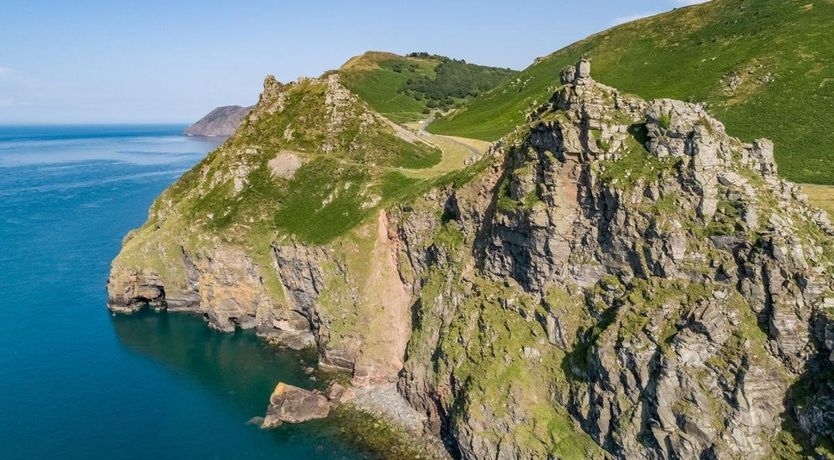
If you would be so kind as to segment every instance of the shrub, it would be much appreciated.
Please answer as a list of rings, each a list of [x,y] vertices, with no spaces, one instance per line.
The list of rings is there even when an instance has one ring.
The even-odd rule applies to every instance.
[[[659,125],[665,129],[669,129],[671,125],[672,117],[671,113],[665,113],[667,114],[662,114],[659,120]]]

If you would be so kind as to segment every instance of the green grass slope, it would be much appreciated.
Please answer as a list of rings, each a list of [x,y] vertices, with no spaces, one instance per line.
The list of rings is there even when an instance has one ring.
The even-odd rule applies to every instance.
[[[355,226],[391,197],[387,187],[396,168],[427,168],[441,160],[441,151],[427,144],[407,141],[366,105],[351,95],[339,92],[338,86],[331,88],[325,80],[304,80],[297,83],[275,86],[265,90],[252,114],[233,137],[183,176],[157,200],[154,210],[163,203],[174,203],[181,215],[191,222],[202,222],[209,230],[235,240],[244,240],[253,234],[272,235],[274,231],[295,235],[308,242],[323,243]],[[290,177],[279,177],[273,171],[269,162],[283,153],[297,157],[304,164]]]
[[[347,61],[338,71],[344,85],[363,99],[377,111],[396,122],[405,122],[423,119],[434,108],[448,109],[493,88],[518,72],[512,70],[476,65],[440,56],[423,53],[415,53],[405,56],[382,52],[368,52]]]
[[[796,182],[834,184],[834,136],[832,108],[834,101],[834,0],[714,0],[709,2],[615,27],[569,46],[537,62],[515,77],[472,101],[461,111],[436,121],[428,128],[430,132],[491,140],[498,139],[523,120],[530,107],[545,100],[559,82],[559,71],[585,54],[592,60],[594,79],[645,98],[667,97],[708,103],[709,110],[724,122],[732,135],[748,140],[766,136],[775,141],[777,159],[783,176]]]
[[[382,207],[408,199],[436,186],[467,180],[479,166],[417,178],[403,174],[425,170],[439,163],[443,155],[439,149],[414,137],[409,138],[360,99],[326,76],[321,79],[309,79],[285,85],[269,80],[259,102],[235,134],[167,189],[153,204],[148,221],[119,257],[151,252],[144,249],[144,242],[169,241],[217,236],[227,242],[251,248],[250,253],[269,250],[269,243],[291,234],[306,243],[324,244],[347,233],[373,215]],[[283,176],[276,172],[274,160],[294,156],[300,163],[292,173]]]

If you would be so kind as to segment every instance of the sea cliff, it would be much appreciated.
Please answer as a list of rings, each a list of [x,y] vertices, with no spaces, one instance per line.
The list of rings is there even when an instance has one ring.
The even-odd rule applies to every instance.
[[[156,199],[146,225],[127,236],[108,280],[111,310],[128,313],[147,306],[200,313],[216,329],[254,328],[270,343],[296,348],[317,346],[321,368],[346,372],[353,388],[372,388],[394,383],[411,406],[426,416],[425,429],[442,437],[451,456],[465,458],[763,458],[823,448],[832,433],[833,388],[814,377],[831,375],[834,329],[834,230],[824,213],[809,206],[797,186],[778,178],[771,142],[762,139],[747,143],[734,138],[700,105],[665,99],[646,101],[593,81],[587,60],[564,70],[549,100],[532,111],[521,125],[460,171],[417,180],[407,174],[438,162],[440,151],[418,137],[404,134],[340,84],[338,73],[285,85],[267,77],[260,100],[232,138]]]

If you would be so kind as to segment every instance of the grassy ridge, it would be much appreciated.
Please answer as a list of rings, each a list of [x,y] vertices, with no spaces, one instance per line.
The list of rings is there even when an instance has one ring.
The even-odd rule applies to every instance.
[[[401,91],[419,100],[427,100],[427,108],[451,109],[459,102],[478,95],[495,87],[518,72],[504,68],[496,68],[472,64],[462,60],[451,59],[443,56],[429,55],[425,53],[414,53],[408,56],[440,61],[434,69],[436,76],[422,76],[407,80]]]
[[[281,235],[293,235],[307,243],[324,244],[348,232],[376,213],[380,207],[412,198],[436,186],[469,181],[472,175],[486,167],[486,162],[476,163],[460,170],[439,164],[443,153],[429,144],[406,141],[386,122],[374,115],[368,105],[356,98],[341,108],[337,130],[330,122],[332,116],[326,99],[327,84],[322,80],[306,80],[284,86],[280,91],[281,110],[273,110],[269,103],[260,103],[244,126],[223,145],[186,173],[157,199],[152,207],[151,218],[143,231],[152,232],[162,220],[174,226],[166,232],[178,237],[186,224],[190,228],[199,226],[211,234],[222,235],[225,241],[269,248],[269,242]],[[290,178],[274,175],[268,162],[283,152],[297,155],[304,163]],[[182,219],[159,218],[160,215],[177,216]],[[277,99],[277,93],[266,98]]]
[[[664,97],[707,102],[711,111],[725,123],[730,133],[746,140],[762,137],[773,138],[781,172],[787,178],[798,182],[834,184],[834,130],[830,129],[831,119],[830,109],[834,99],[834,5],[832,1],[758,0],[714,0],[710,2],[619,26],[582,40],[539,61],[508,82],[475,99],[461,112],[434,122],[428,129],[432,132],[494,141],[523,121],[528,110],[537,103],[543,102],[559,82],[559,71],[585,54],[592,59],[594,79],[648,99]]]

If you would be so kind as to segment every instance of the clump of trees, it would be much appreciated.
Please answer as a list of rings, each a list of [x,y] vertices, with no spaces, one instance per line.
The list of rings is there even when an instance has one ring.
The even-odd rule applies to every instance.
[[[470,64],[463,60],[453,59],[443,56],[434,55],[424,52],[409,53],[408,57],[427,59],[433,59],[441,61],[435,69],[435,77],[422,76],[407,80],[400,92],[420,100],[426,100],[427,108],[445,110],[453,107],[468,98],[476,96],[493,88],[517,72],[506,68],[499,68]],[[403,72],[402,64],[398,72]]]

